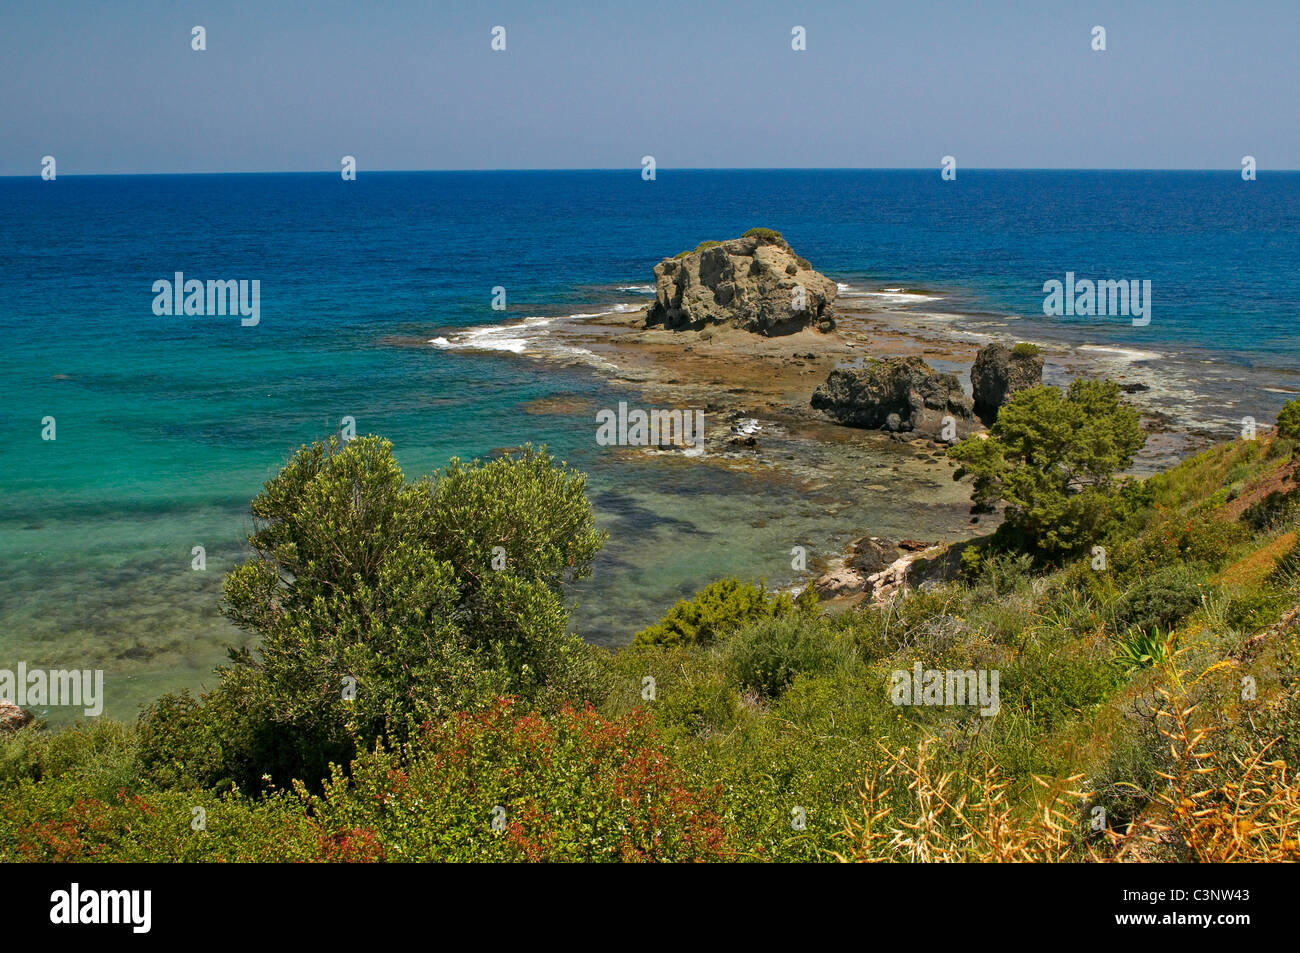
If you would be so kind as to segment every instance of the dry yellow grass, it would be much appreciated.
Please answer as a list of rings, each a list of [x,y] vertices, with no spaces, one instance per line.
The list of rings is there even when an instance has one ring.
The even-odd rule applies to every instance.
[[[1260,586],[1279,560],[1293,548],[1300,537],[1300,531],[1293,530],[1279,536],[1269,543],[1224,568],[1213,578],[1213,582],[1228,587],[1254,588]]]
[[[954,771],[941,772],[934,770],[929,751],[934,739],[926,739],[915,748],[889,752],[889,765],[868,775],[862,793],[862,819],[848,819],[844,835],[850,844],[845,852],[834,855],[841,861],[874,862],[896,860],[919,862],[1060,862],[1068,859],[1076,825],[1077,805],[1083,793],[1070,789],[1077,777],[1054,783],[1034,778],[1041,789],[1036,809],[1028,819],[1019,818],[1007,795],[1008,784],[990,763],[980,776],[958,778]],[[904,784],[917,809],[907,817],[898,817],[887,804],[893,784]]]
[[[1191,692],[1171,661],[1156,726],[1170,748],[1173,770],[1160,774],[1166,783],[1147,812],[1123,834],[1110,831],[1090,843],[1083,830],[1089,816],[1080,808],[1086,795],[1076,789],[1082,775],[1054,781],[1034,777],[1037,793],[1030,811],[1007,798],[1008,783],[991,764],[979,775],[963,775],[935,768],[930,751],[935,739],[887,753],[886,765],[867,774],[861,794],[861,818],[848,818],[843,834],[848,846],[835,857],[844,862],[910,861],[915,862],[1143,862],[1172,855],[1200,862],[1300,862],[1300,786],[1284,761],[1268,756],[1277,739],[1260,744],[1244,756],[1231,755],[1213,746],[1216,728],[1188,699]],[[900,814],[890,805],[890,793],[901,783],[908,793],[909,810]],[[1193,683],[1230,664],[1225,660],[1205,671]]]

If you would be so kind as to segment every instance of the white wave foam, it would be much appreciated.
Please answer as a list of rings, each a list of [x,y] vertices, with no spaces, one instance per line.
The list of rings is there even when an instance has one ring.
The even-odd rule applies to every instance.
[[[633,303],[617,303],[610,306],[607,310],[591,313],[580,312],[571,314],[567,316],[570,319],[584,319],[619,314],[632,313],[640,310],[645,306]]]
[[[429,340],[430,344],[441,349],[458,349],[465,348],[489,351],[504,351],[519,354],[524,353],[537,336],[550,334],[546,326],[550,324],[551,319],[543,317],[529,317],[516,324],[474,327],[454,335],[452,339],[442,336]]]
[[[937,300],[942,296],[929,295],[913,292],[907,292],[900,289],[884,289],[874,292],[863,292],[854,296],[871,297],[897,303],[918,303]]]
[[[1077,349],[1081,351],[1086,351],[1111,354],[1117,359],[1125,363],[1135,363],[1162,359],[1163,355],[1157,352],[1095,345],[1080,345]]]

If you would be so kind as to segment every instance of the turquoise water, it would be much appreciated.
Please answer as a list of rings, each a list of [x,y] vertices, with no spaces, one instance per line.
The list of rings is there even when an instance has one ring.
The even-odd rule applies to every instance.
[[[424,342],[453,330],[531,316],[558,316],[640,303],[659,257],[760,224],[775,227],[822,272],[853,286],[921,288],[942,297],[924,306],[1016,325],[1025,336],[1113,345],[1158,354],[1147,370],[1209,361],[1201,386],[1222,388],[1225,419],[1245,411],[1267,420],[1300,380],[1295,324],[1299,303],[1300,175],[1266,174],[1251,184],[1230,173],[963,172],[955,184],[929,172],[662,172],[653,184],[625,172],[369,174],[349,183],[329,175],[0,178],[0,335],[0,391],[6,435],[0,443],[0,665],[105,668],[109,713],[125,717],[164,689],[201,684],[229,645],[246,640],[215,612],[222,574],[242,557],[249,499],[293,450],[355,417],[358,432],[388,436],[409,475],[532,440],[590,473],[598,515],[614,538],[579,597],[573,628],[594,641],[617,643],[709,578],[731,572],[788,583],[791,541],[827,543],[856,531],[919,536],[932,527],[904,489],[818,492],[677,459],[630,461],[597,448],[587,415],[536,412],[540,400],[590,409],[634,399],[583,368],[560,368],[514,356],[437,350]],[[1041,283],[1069,270],[1085,276],[1150,278],[1154,288],[1153,321],[1143,329],[1117,319],[1045,319]],[[178,271],[197,278],[260,280],[261,322],[242,328],[237,317],[155,317],[152,284]],[[505,312],[490,309],[495,285],[508,291]],[[206,547],[207,570],[190,569],[196,545]],[[40,439],[45,416],[56,418],[57,440]]]

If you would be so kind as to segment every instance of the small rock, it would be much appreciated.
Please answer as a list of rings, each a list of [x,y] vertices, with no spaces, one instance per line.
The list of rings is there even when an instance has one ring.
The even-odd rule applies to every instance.
[[[7,701],[0,701],[0,732],[14,731],[34,721],[34,715],[17,705]]]

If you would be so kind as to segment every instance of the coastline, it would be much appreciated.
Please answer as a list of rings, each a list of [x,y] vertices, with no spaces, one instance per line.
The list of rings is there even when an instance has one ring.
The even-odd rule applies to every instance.
[[[894,536],[940,544],[959,543],[993,531],[1001,515],[971,516],[968,483],[954,481],[945,446],[927,437],[849,427],[834,422],[810,406],[811,395],[833,368],[875,357],[921,357],[938,371],[955,372],[968,394],[970,367],[979,348],[989,343],[1016,343],[1013,320],[996,329],[989,317],[930,310],[943,296],[892,288],[858,293],[842,283],[836,303],[836,329],[826,334],[809,328],[770,338],[735,328],[712,326],[696,331],[645,327],[647,307],[628,304],[566,316],[538,317],[440,333],[426,343],[444,351],[509,352],[520,359],[588,368],[615,387],[636,395],[646,406],[701,409],[708,420],[702,452],[669,447],[619,447],[612,450],[627,460],[714,466],[786,482],[802,500],[816,499],[825,516],[841,512],[843,502],[875,498],[905,517],[887,531],[872,517],[847,513],[834,538],[821,540],[786,590],[823,582],[845,571],[857,539]],[[1149,441],[1130,472],[1140,476],[1166,468],[1223,436],[1204,426],[1179,426],[1196,419],[1182,410],[1188,395],[1181,388],[1162,386],[1159,354],[1101,344],[1066,345],[1036,340],[1044,359],[1044,383],[1060,385],[1079,375],[1110,377],[1126,388],[1126,399],[1140,410]],[[575,417],[596,409],[540,400],[526,412]],[[836,609],[862,600],[857,592],[833,597]],[[623,285],[617,291],[646,293],[652,286]]]
[[[1024,340],[1039,346],[1044,359],[1043,383],[1062,385],[1078,375],[1114,378],[1141,414],[1149,439],[1130,472],[1141,476],[1163,469],[1235,431],[1235,419],[1219,412],[1212,396],[1194,389],[1195,367],[1176,367],[1177,362],[1159,352],[1088,341],[1070,344],[1032,334],[1016,335],[1014,318],[916,309],[943,296],[900,290],[855,292],[842,285],[836,304],[837,328],[828,334],[807,330],[779,337],[763,337],[735,329],[675,330],[643,327],[647,307],[621,303],[606,311],[519,320],[440,333],[425,343],[447,351],[507,351],[525,359],[589,367],[610,382],[629,387],[651,401],[710,408],[715,414],[766,416],[803,427],[822,422],[843,430],[808,405],[812,393],[833,367],[875,357],[922,357],[937,370],[955,372],[969,394],[969,369],[979,348],[990,343],[1012,344]],[[1284,388],[1263,388],[1269,392],[1288,393]],[[619,286],[624,291],[650,286]]]

